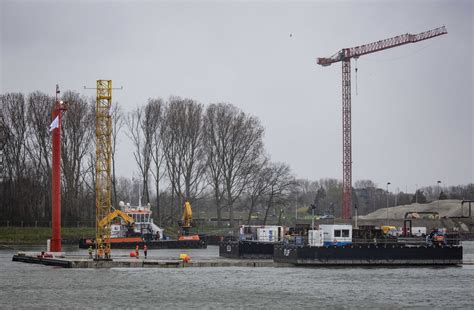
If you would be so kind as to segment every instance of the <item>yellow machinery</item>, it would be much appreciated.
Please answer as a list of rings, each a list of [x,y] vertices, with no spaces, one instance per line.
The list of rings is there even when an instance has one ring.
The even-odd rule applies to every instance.
[[[97,254],[104,251],[110,254],[110,236],[111,232],[110,225],[110,220],[108,216],[111,212],[111,193],[112,189],[111,174],[111,142],[112,122],[110,113],[112,100],[112,80],[97,80],[97,85],[96,89],[97,93],[96,102],[96,259],[102,258]]]
[[[134,224],[134,219],[125,213],[119,210],[115,209],[114,211],[110,213],[105,217],[101,220],[99,221],[98,225],[103,227],[109,224],[116,218],[119,217],[121,218],[130,226]]]
[[[381,228],[384,234],[386,234],[386,235],[391,233],[393,234],[397,231],[397,227],[395,226],[383,225],[385,226],[381,226]]]
[[[186,201],[183,208],[182,220],[182,224],[181,227],[185,230],[189,231],[189,228],[191,228],[192,212],[192,210],[190,202]]]
[[[192,215],[192,209],[191,205],[189,201],[186,201],[183,207],[183,211],[182,218],[180,225],[181,230],[180,235],[177,240],[199,240],[199,236],[196,234],[192,235],[188,234],[191,227]]]

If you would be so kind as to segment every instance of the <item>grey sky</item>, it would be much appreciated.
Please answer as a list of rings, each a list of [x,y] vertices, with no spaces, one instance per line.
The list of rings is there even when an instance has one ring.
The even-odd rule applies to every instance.
[[[97,79],[112,79],[115,86],[124,86],[124,90],[114,92],[113,97],[128,110],[145,103],[148,97],[168,98],[171,94],[193,98],[203,103],[228,102],[260,118],[266,129],[265,141],[267,150],[273,160],[287,162],[298,177],[317,179],[324,177],[342,178],[341,63],[325,67],[316,66],[316,58],[330,56],[342,48],[355,46],[409,32],[415,33],[446,25],[449,35],[361,57],[358,61],[358,95],[355,94],[355,74],[352,75],[353,180],[372,179],[381,186],[390,181],[392,190],[414,190],[415,185],[433,185],[440,179],[445,186],[474,182],[473,93],[473,6],[470,1],[421,1],[257,2],[194,2],[78,1],[74,2],[1,1],[1,92],[39,90],[53,94],[55,84],[91,96],[94,92],[82,90],[84,85],[94,86]],[[131,145],[123,136],[119,148],[118,174],[130,176],[134,170]]]

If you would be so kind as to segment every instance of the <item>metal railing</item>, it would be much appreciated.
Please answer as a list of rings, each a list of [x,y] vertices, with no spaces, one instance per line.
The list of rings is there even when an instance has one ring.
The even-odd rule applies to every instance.
[[[386,245],[397,245],[404,246],[402,245],[417,246],[425,246],[429,244],[426,239],[426,237],[399,237],[397,238],[393,237],[391,238],[383,238],[361,239],[359,238],[351,240],[353,245]],[[283,241],[285,244],[289,244],[299,246],[303,246],[309,244],[307,236],[286,236]],[[447,245],[452,246],[461,244],[461,239],[459,233],[448,233],[445,238],[443,245]]]

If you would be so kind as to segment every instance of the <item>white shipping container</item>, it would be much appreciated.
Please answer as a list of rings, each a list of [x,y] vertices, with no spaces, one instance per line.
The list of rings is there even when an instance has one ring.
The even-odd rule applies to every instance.
[[[310,246],[323,246],[323,231],[321,230],[309,230],[308,233],[308,242]]]
[[[257,231],[257,240],[260,241],[269,242],[273,242],[280,241],[282,237],[283,230],[281,226],[265,226],[267,227],[258,228]]]

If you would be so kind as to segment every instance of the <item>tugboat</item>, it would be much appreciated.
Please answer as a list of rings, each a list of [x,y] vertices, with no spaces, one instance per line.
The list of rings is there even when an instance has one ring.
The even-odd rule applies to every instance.
[[[219,254],[221,257],[234,258],[265,259],[272,259],[274,254],[274,246],[283,242],[284,237],[286,230],[283,226],[265,226],[243,225],[239,227],[238,240],[225,240],[219,244]]]
[[[274,254],[274,262],[300,266],[355,265],[381,265],[396,266],[419,265],[457,265],[462,264],[463,256],[463,249],[458,236],[448,233],[442,229],[435,229],[427,237],[420,237],[406,236],[402,238],[389,236],[382,238],[367,239],[363,240],[354,238],[352,225],[319,225],[318,229],[309,230],[305,243],[299,245],[288,242],[275,245]]]
[[[97,224],[103,226],[110,222],[111,234],[110,240],[112,248],[135,248],[136,245],[142,247],[146,244],[149,249],[203,249],[207,248],[206,236],[202,235],[187,239],[171,240],[164,234],[164,230],[158,226],[153,222],[152,213],[150,205],[134,207],[127,203],[126,206],[122,200],[119,204],[121,210],[117,209],[112,212]],[[91,238],[88,238],[79,240],[79,248],[87,248],[95,245],[95,240]]]

